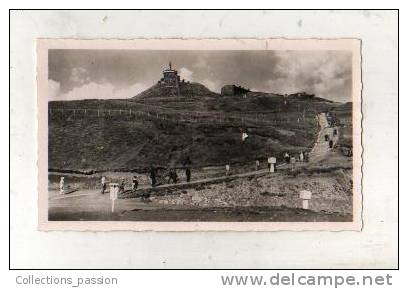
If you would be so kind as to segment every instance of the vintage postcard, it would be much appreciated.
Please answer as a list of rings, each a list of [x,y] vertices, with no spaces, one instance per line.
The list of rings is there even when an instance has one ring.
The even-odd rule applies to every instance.
[[[362,201],[361,178],[362,155],[361,138],[361,44],[359,39],[154,39],[117,40],[37,39],[37,84],[38,110],[39,230],[84,230],[187,231],[362,230]]]

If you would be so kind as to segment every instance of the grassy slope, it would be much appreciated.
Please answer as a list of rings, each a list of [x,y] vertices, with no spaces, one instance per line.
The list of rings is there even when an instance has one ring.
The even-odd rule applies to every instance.
[[[317,129],[314,117],[316,113],[326,110],[336,104],[320,100],[310,100],[288,99],[285,105],[283,96],[260,93],[249,93],[246,99],[238,97],[222,97],[197,84],[187,84],[181,88],[182,97],[168,97],[165,91],[156,86],[133,99],[123,100],[92,100],[61,102],[49,102],[49,108],[102,109],[122,109],[124,114],[96,117],[95,113],[80,114],[66,111],[62,114],[54,112],[49,118],[49,167],[55,169],[92,170],[136,169],[143,172],[151,165],[160,166],[181,165],[188,154],[195,166],[216,165],[238,162],[251,162],[257,158],[265,158],[270,155],[281,156],[283,151],[296,152],[312,146]],[[170,118],[197,112],[204,116],[205,121],[190,123],[181,122],[177,123],[164,120],[130,116],[125,113],[130,110],[134,111],[165,112]],[[267,121],[278,121],[272,126],[253,125],[238,123],[218,123],[216,120],[218,115],[225,116],[258,118]],[[245,143],[241,142],[241,127],[246,128],[250,136]]]
[[[341,146],[352,147],[352,104],[353,103],[349,102],[338,106],[334,109],[332,110],[335,112],[338,119],[340,123],[341,131],[340,135],[339,136],[339,145]]]

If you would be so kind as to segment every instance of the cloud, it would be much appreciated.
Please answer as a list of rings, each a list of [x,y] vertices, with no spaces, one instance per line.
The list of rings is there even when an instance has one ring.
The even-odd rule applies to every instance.
[[[193,72],[190,70],[184,67],[180,68],[179,74],[181,79],[183,79],[187,81],[193,81],[192,74],[193,76]]]
[[[292,93],[306,91],[304,92],[312,93],[319,97],[336,100],[346,101],[350,99],[351,95],[351,56],[349,53],[329,52],[312,53],[310,52],[298,52],[290,54],[278,54],[277,62],[274,69],[274,76],[266,82],[266,89],[272,92],[281,93]]]
[[[48,98],[49,100],[53,99],[57,99],[61,91],[61,87],[60,83],[51,79],[49,79],[48,82]]]
[[[208,56],[207,54],[203,54],[198,57],[196,62],[193,63],[193,67],[196,69],[207,69],[208,67]]]
[[[149,88],[149,85],[141,83],[137,83],[131,86],[118,89],[110,83],[101,84],[93,82],[87,83],[81,86],[73,88],[73,89],[65,93],[61,93],[55,88],[59,87],[59,83],[49,79],[49,100],[70,100],[93,99],[124,99],[132,97]]]
[[[94,81],[91,81],[88,70],[82,67],[73,67],[70,72],[69,81],[73,88],[68,91],[62,91],[60,82],[50,79],[48,82],[48,92],[49,100],[70,100],[93,99],[124,99],[132,97],[149,88],[149,84],[140,83],[136,83],[132,85],[118,87],[105,79],[98,82]]]
[[[90,77],[88,72],[85,68],[81,67],[75,67],[71,69],[71,74],[69,78],[69,81],[75,85],[81,85],[90,82]]]

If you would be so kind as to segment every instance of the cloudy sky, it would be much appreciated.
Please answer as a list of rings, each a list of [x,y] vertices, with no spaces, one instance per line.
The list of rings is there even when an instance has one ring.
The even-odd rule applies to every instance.
[[[173,68],[177,69],[182,78],[190,81],[202,83],[215,92],[219,92],[222,86],[228,84],[235,84],[247,87],[254,91],[282,93],[291,93],[304,91],[320,97],[343,102],[351,100],[352,72],[351,63],[351,53],[344,51],[193,51],[152,51],[130,50],[49,50],[49,100],[65,100],[103,98],[128,98],[136,95],[157,82],[161,77],[162,70],[168,66],[169,61],[173,63]]]

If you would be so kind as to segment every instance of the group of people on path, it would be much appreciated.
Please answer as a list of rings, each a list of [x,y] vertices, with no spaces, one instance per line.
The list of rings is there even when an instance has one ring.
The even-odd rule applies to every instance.
[[[297,161],[302,162],[309,162],[309,153],[308,151],[302,152],[304,151],[301,151],[298,156],[298,158],[297,160],[295,155],[292,155],[292,156],[287,152],[285,152],[284,155],[284,160],[287,164],[296,163]]]
[[[177,184],[180,180],[176,170],[176,168],[170,168],[166,174],[165,172],[165,177],[167,177],[167,184],[174,183],[172,184]],[[183,163],[184,170],[185,174],[186,182],[190,182],[191,180],[191,168],[192,162],[189,156],[187,156]],[[149,175],[150,183],[152,187],[154,187],[159,184],[158,183],[157,178],[158,180],[158,173],[156,168],[152,167],[151,167],[149,171]]]
[[[292,156],[287,152],[285,152],[283,157],[285,162],[288,164],[293,164],[298,161],[303,162],[309,162],[309,153],[301,151],[299,155],[297,160],[293,154]],[[180,181],[179,177],[175,168],[170,168],[165,176],[167,179],[167,184],[171,183],[176,184]],[[151,186],[154,187],[158,185],[158,177],[157,168],[151,167],[148,173],[148,177],[150,181]],[[188,156],[183,164],[184,168],[186,182],[191,182],[191,161]],[[122,177],[119,183],[113,183],[111,184],[117,186],[118,194],[125,193],[125,187],[126,183],[124,177]],[[268,160],[268,170],[274,173],[277,169],[276,158],[270,157]],[[101,176],[100,182],[101,184],[101,194],[108,192],[107,188],[108,182],[106,176]],[[131,190],[134,191],[138,189],[139,183],[137,176],[133,176],[131,180]],[[59,186],[60,190],[60,194],[64,194],[65,181],[64,177],[61,176]],[[230,175],[231,169],[230,165],[226,163],[225,168],[225,172],[226,176]],[[260,161],[257,159],[255,162],[255,170],[258,171],[260,167]]]
[[[114,183],[113,186],[117,186],[118,188],[118,193],[122,193],[125,192],[125,179],[123,176],[118,184]],[[105,176],[102,176],[101,179],[101,193],[104,194],[107,190],[107,180]],[[138,180],[136,176],[133,176],[132,179],[131,183],[132,185],[131,190],[134,191],[138,188],[138,184],[139,184]]]
[[[328,126],[332,128],[333,127],[337,124],[337,120],[336,115],[334,112],[330,112],[330,111],[325,113],[326,118],[328,123]],[[324,137],[326,142],[328,142],[329,148],[333,148],[334,147],[334,143],[333,139],[338,133],[337,128],[334,128],[332,138],[329,134],[325,134],[325,136]]]
[[[325,134],[324,137],[325,141],[328,142],[329,148],[333,148],[334,146],[334,137],[336,137],[338,133],[336,128],[333,129],[332,138],[329,134]]]
[[[175,168],[170,168],[166,174],[165,172],[165,176],[167,184],[177,184],[180,180],[180,179]],[[151,186],[154,187],[158,185],[158,174],[157,169],[152,167],[149,171],[149,177]],[[189,167],[184,167],[186,183],[191,181],[191,168]]]
[[[326,117],[326,118],[329,126],[332,127],[336,125],[337,121],[336,114],[333,112],[329,112],[331,111],[325,113]]]

